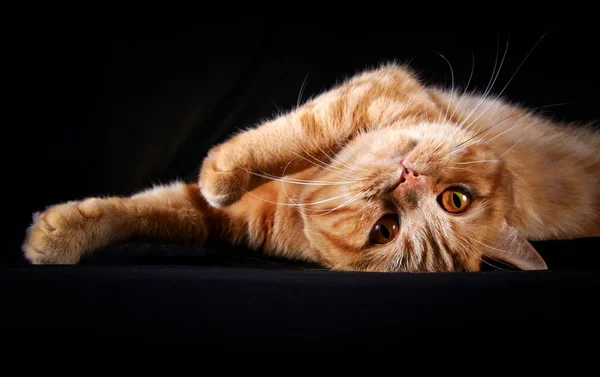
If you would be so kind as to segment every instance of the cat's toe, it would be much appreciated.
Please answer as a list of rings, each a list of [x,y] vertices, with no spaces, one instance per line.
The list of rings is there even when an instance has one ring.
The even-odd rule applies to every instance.
[[[250,183],[250,173],[240,165],[231,164],[231,161],[223,161],[226,160],[223,152],[212,151],[203,162],[199,177],[199,186],[202,194],[210,205],[217,208],[225,207],[239,200],[246,191]]]
[[[33,222],[27,230],[25,239],[22,245],[22,250],[26,259],[33,264],[74,264],[78,262],[82,255],[87,243],[86,220],[86,211],[76,201],[50,207],[42,213],[34,213]]]
[[[233,172],[220,172],[212,171],[200,180],[200,191],[210,205],[216,208],[221,208],[229,205],[240,199],[245,192],[244,187],[244,182]]]

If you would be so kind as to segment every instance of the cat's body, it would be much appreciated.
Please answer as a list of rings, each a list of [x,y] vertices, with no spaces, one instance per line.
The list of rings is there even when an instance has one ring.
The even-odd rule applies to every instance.
[[[477,271],[483,255],[526,269],[546,269],[545,263],[526,240],[564,239],[600,236],[600,133],[588,127],[560,125],[517,106],[483,96],[423,87],[406,67],[389,65],[359,74],[288,113],[239,134],[211,150],[203,164],[198,185],[179,183],[154,188],[129,198],[97,198],[50,207],[29,227],[23,250],[32,263],[77,263],[82,255],[134,237],[170,242],[207,242],[212,240],[249,246],[272,255],[320,263],[332,269],[372,271]]]

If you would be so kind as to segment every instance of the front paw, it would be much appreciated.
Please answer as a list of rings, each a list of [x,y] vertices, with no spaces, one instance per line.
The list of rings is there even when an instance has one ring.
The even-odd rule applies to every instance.
[[[83,254],[93,248],[95,238],[97,238],[98,222],[102,215],[102,211],[96,199],[90,199],[82,202],[73,202],[52,206],[42,213],[34,214],[33,224],[27,229],[25,240],[22,247],[25,257],[33,264],[74,264],[78,263]]]
[[[221,208],[229,205],[240,199],[249,189],[252,179],[251,174],[244,163],[237,163],[241,151],[237,151],[228,144],[223,144],[212,149],[204,160],[200,171],[199,180],[200,191],[210,205],[216,208]]]

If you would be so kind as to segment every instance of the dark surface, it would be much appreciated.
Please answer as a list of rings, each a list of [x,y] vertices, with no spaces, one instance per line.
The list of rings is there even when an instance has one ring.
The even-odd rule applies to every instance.
[[[600,281],[596,272],[537,272],[523,273],[493,272],[474,274],[378,274],[280,270],[268,271],[256,268],[157,266],[122,266],[113,268],[82,266],[78,268],[62,267],[1,269],[0,295],[11,307],[5,307],[1,327],[8,364],[21,363],[33,354],[28,364],[46,367],[69,364],[104,365],[115,362],[148,366],[242,366],[269,367],[302,361],[306,365],[321,361],[334,362],[345,360],[356,366],[379,360],[381,366],[411,357],[441,354],[485,355],[489,358],[539,354],[569,356],[597,352],[596,342],[600,333],[596,296]],[[18,290],[11,286],[19,280]]]
[[[193,179],[207,149],[233,132],[294,106],[305,78],[304,99],[329,87],[344,76],[391,59],[411,62],[426,82],[451,85],[450,69],[436,51],[450,60],[458,83],[465,84],[472,69],[471,51],[476,61],[471,87],[482,90],[490,80],[498,41],[502,55],[508,37],[511,43],[494,93],[499,93],[542,34],[547,34],[502,94],[531,107],[552,105],[543,112],[558,119],[585,122],[598,120],[597,27],[579,24],[502,31],[444,28],[436,32],[427,25],[415,29],[384,22],[367,22],[367,16],[352,20],[336,14],[323,24],[290,22],[292,11],[270,6],[267,12],[213,24],[215,12],[171,12],[164,8],[111,6],[99,10],[53,6],[49,9],[37,8],[18,21],[2,51],[8,74],[4,83],[15,118],[7,130],[17,133],[8,139],[5,177],[13,177],[4,208],[6,244],[0,255],[0,324],[3,365],[46,366],[85,363],[97,365],[117,360],[135,365],[271,366],[283,361],[312,363],[321,359],[353,365],[371,362],[386,366],[399,362],[410,363],[409,356],[459,352],[456,364],[468,363],[469,357],[480,350],[488,366],[534,352],[564,356],[569,351],[597,351],[600,312],[597,307],[600,245],[599,239],[535,243],[552,268],[548,273],[489,271],[471,274],[364,274],[327,272],[312,266],[250,256],[223,256],[224,250],[153,244],[131,244],[113,247],[73,267],[26,266],[19,248],[32,213],[54,203],[96,195],[127,195],[153,184],[181,177]]]

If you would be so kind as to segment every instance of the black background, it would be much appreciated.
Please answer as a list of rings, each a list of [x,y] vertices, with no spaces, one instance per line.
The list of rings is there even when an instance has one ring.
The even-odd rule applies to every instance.
[[[598,34],[593,24],[502,20],[488,19],[494,10],[486,10],[487,29],[470,24],[474,17],[465,14],[451,15],[443,22],[430,22],[424,12],[399,14],[391,8],[368,12],[369,4],[351,7],[353,18],[335,11],[325,15],[308,5],[296,4],[288,9],[272,5],[267,10],[230,15],[231,3],[218,10],[134,6],[112,5],[37,5],[13,16],[3,50],[6,103],[10,122],[3,123],[4,159],[6,242],[0,257],[6,268],[0,273],[1,323],[4,360],[37,366],[73,364],[83,360],[98,365],[112,361],[167,365],[272,366],[285,359],[293,364],[307,352],[322,352],[322,358],[352,365],[371,360],[386,366],[407,356],[459,351],[466,359],[480,349],[487,363],[495,355],[511,362],[518,353],[529,358],[529,351],[595,350],[586,343],[597,338],[598,243],[597,239],[535,243],[552,268],[549,273],[416,274],[372,275],[308,271],[301,266],[251,258],[231,261],[192,256],[204,250],[165,245],[127,245],[96,255],[80,267],[26,267],[19,248],[32,213],[57,202],[97,195],[127,195],[156,183],[182,178],[193,180],[208,148],[234,132],[294,106],[305,78],[304,98],[321,92],[345,76],[389,60],[410,62],[426,83],[451,85],[450,69],[438,52],[451,62],[457,83],[465,84],[471,72],[473,53],[475,66],[471,87],[483,90],[489,82],[499,45],[501,55],[509,39],[509,49],[493,93],[499,93],[537,42],[544,36],[503,93],[509,99],[532,107],[562,104],[545,108],[544,113],[560,120],[590,122],[599,120]],[[366,358],[370,350],[378,356]]]

